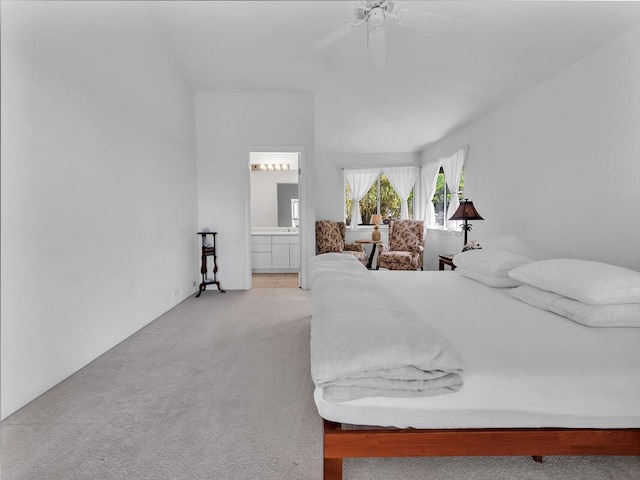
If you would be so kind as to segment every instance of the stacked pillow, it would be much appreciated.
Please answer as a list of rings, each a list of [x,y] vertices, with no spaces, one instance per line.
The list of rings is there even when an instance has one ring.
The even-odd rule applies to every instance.
[[[456,254],[453,258],[453,262],[456,267],[456,272],[466,277],[480,282],[492,287],[497,287],[499,288],[520,286],[521,282],[509,276],[509,272],[515,268],[532,262],[532,260],[523,256],[499,250],[485,249],[475,249]]]
[[[528,263],[515,268],[508,273],[511,279],[524,284],[508,292],[514,297],[533,306],[559,314],[581,324],[594,327],[640,327],[640,273],[629,269],[597,262],[572,259],[555,259]]]

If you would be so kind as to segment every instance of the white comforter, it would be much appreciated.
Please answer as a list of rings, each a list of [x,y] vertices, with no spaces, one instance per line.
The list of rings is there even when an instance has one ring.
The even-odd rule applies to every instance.
[[[445,336],[464,358],[464,388],[450,395],[411,398],[367,397],[345,402],[331,402],[324,399],[322,388],[316,388],[314,398],[320,415],[327,420],[351,424],[422,428],[529,428],[552,427],[577,428],[640,428],[640,328],[596,328],[584,326],[550,312],[538,309],[513,298],[504,288],[492,288],[458,274],[457,270],[441,272],[376,271],[370,273],[383,289],[404,300],[404,304]],[[464,292],[464,301],[460,301],[460,293]]]
[[[367,397],[410,397],[429,396],[454,392],[462,388],[463,363],[457,352],[438,331],[421,321],[395,297],[389,294],[358,261],[340,260],[331,256],[318,256],[310,265],[312,288],[311,373],[315,385],[322,388],[325,400],[338,402]]]

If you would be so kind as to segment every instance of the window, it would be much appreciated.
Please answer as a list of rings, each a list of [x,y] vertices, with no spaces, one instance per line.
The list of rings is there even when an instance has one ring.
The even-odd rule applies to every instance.
[[[452,193],[446,184],[444,171],[441,166],[437,178],[435,194],[432,201],[435,209],[435,224],[431,226],[446,228],[446,214],[451,198]],[[464,172],[463,170],[457,194],[460,201],[464,187]]]
[[[448,221],[458,207],[461,193],[464,187],[464,164],[467,156],[468,146],[459,149],[451,155],[422,164],[420,172],[420,195],[422,199],[416,206],[417,214],[424,219],[427,227],[453,231],[458,230],[460,222],[454,221]]]
[[[380,174],[375,182],[359,203],[362,220],[362,225],[368,225],[371,215],[375,213],[381,213],[384,223],[389,223],[389,220],[396,219],[400,219],[402,201],[388,179],[384,174]],[[345,224],[351,225],[351,217],[353,210],[353,198],[348,184],[345,180]],[[408,200],[409,218],[413,218],[413,203],[414,191],[412,187]]]

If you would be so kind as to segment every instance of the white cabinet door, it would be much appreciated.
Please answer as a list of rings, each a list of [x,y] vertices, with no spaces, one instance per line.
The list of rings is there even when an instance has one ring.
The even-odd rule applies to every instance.
[[[272,268],[289,268],[289,244],[272,244]]]
[[[270,249],[268,252],[252,252],[251,256],[252,258],[252,269],[268,269],[272,268],[271,255]]]
[[[290,268],[298,269],[300,266],[300,248],[299,244],[291,244],[290,247],[289,258]]]

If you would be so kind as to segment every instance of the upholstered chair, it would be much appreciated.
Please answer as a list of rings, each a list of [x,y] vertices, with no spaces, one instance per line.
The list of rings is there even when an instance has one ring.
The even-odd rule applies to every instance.
[[[393,270],[417,270],[423,268],[424,236],[424,222],[416,220],[396,220],[389,223],[389,244],[382,244],[382,248],[378,255],[376,269],[383,268]]]
[[[318,254],[337,252],[338,253],[352,254],[366,266],[368,260],[363,246],[358,244],[345,244],[346,230],[345,222],[338,222],[326,220],[316,221],[315,225],[317,249]]]

